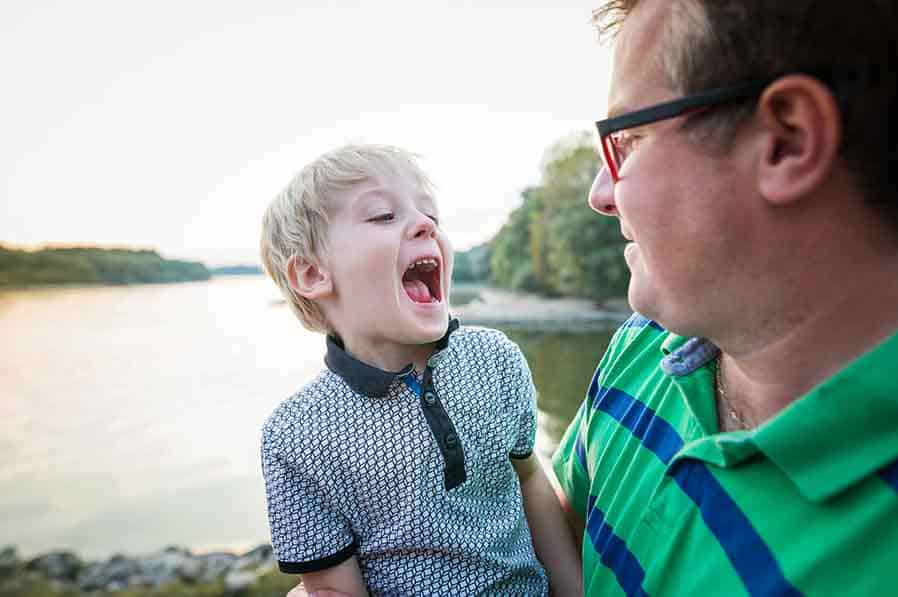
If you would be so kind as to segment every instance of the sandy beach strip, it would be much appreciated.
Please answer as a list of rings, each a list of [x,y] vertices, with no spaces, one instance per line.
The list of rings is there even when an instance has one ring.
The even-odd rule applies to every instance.
[[[485,287],[479,291],[478,298],[466,304],[452,308],[453,316],[458,317],[461,324],[518,328],[532,330],[563,331],[584,331],[613,328],[624,322],[631,313],[625,301],[618,301],[604,307],[599,307],[591,300],[568,298],[548,298],[536,295]]]

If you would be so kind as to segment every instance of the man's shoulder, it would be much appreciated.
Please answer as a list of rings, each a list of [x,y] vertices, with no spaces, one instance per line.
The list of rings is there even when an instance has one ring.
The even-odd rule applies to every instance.
[[[632,367],[636,366],[655,367],[660,363],[665,356],[661,346],[671,337],[671,333],[658,323],[635,312],[617,329],[612,338],[601,364],[603,370],[624,366]]]

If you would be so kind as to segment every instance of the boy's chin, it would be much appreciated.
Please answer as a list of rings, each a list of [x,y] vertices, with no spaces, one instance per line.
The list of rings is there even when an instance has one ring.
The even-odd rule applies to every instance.
[[[414,336],[413,344],[424,344],[439,341],[445,334],[448,327],[448,313],[444,310],[438,315],[434,313],[433,321],[427,322],[418,321],[413,329],[409,329],[410,335]]]

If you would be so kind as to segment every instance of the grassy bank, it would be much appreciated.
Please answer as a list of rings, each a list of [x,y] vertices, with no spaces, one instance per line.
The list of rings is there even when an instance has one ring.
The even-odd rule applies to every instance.
[[[298,583],[298,577],[294,575],[286,575],[276,571],[271,571],[258,577],[255,583],[248,588],[238,591],[229,591],[223,580],[204,583],[188,583],[180,581],[160,587],[130,588],[112,593],[100,592],[82,592],[76,588],[65,586],[57,581],[49,580],[38,574],[22,572],[11,578],[0,579],[0,597],[79,597],[87,595],[110,594],[120,597],[219,597],[227,595],[239,595],[243,597],[283,597]]]

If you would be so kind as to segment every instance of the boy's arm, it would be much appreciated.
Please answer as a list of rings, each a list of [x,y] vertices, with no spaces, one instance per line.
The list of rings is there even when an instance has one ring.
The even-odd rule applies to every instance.
[[[301,448],[311,443],[298,441],[304,421],[270,419],[263,429],[261,459],[273,548],[281,571],[301,574],[302,582],[289,592],[290,597],[304,597],[315,590],[353,597],[369,595],[355,555],[356,543],[349,521],[334,505],[328,494],[314,476],[307,474],[309,457]],[[304,569],[327,566],[315,572],[302,572]],[[290,438],[293,443],[285,445],[285,438]],[[290,454],[289,458],[282,457],[284,453]]]
[[[581,564],[572,534],[556,494],[545,475],[539,462],[533,454],[523,459],[511,459],[519,476],[524,502],[524,509],[532,535],[534,547],[537,556],[546,569],[549,576],[551,593],[558,596],[579,596],[583,594]]]
[[[337,565],[320,571],[301,574],[302,583],[290,591],[286,597],[303,597],[307,594],[322,597],[368,597],[367,588],[363,580],[357,560],[354,556]]]
[[[576,547],[582,546],[585,532],[585,522],[582,517],[578,514],[567,499],[563,491],[559,488],[555,493],[559,502],[569,528],[573,535]]]

